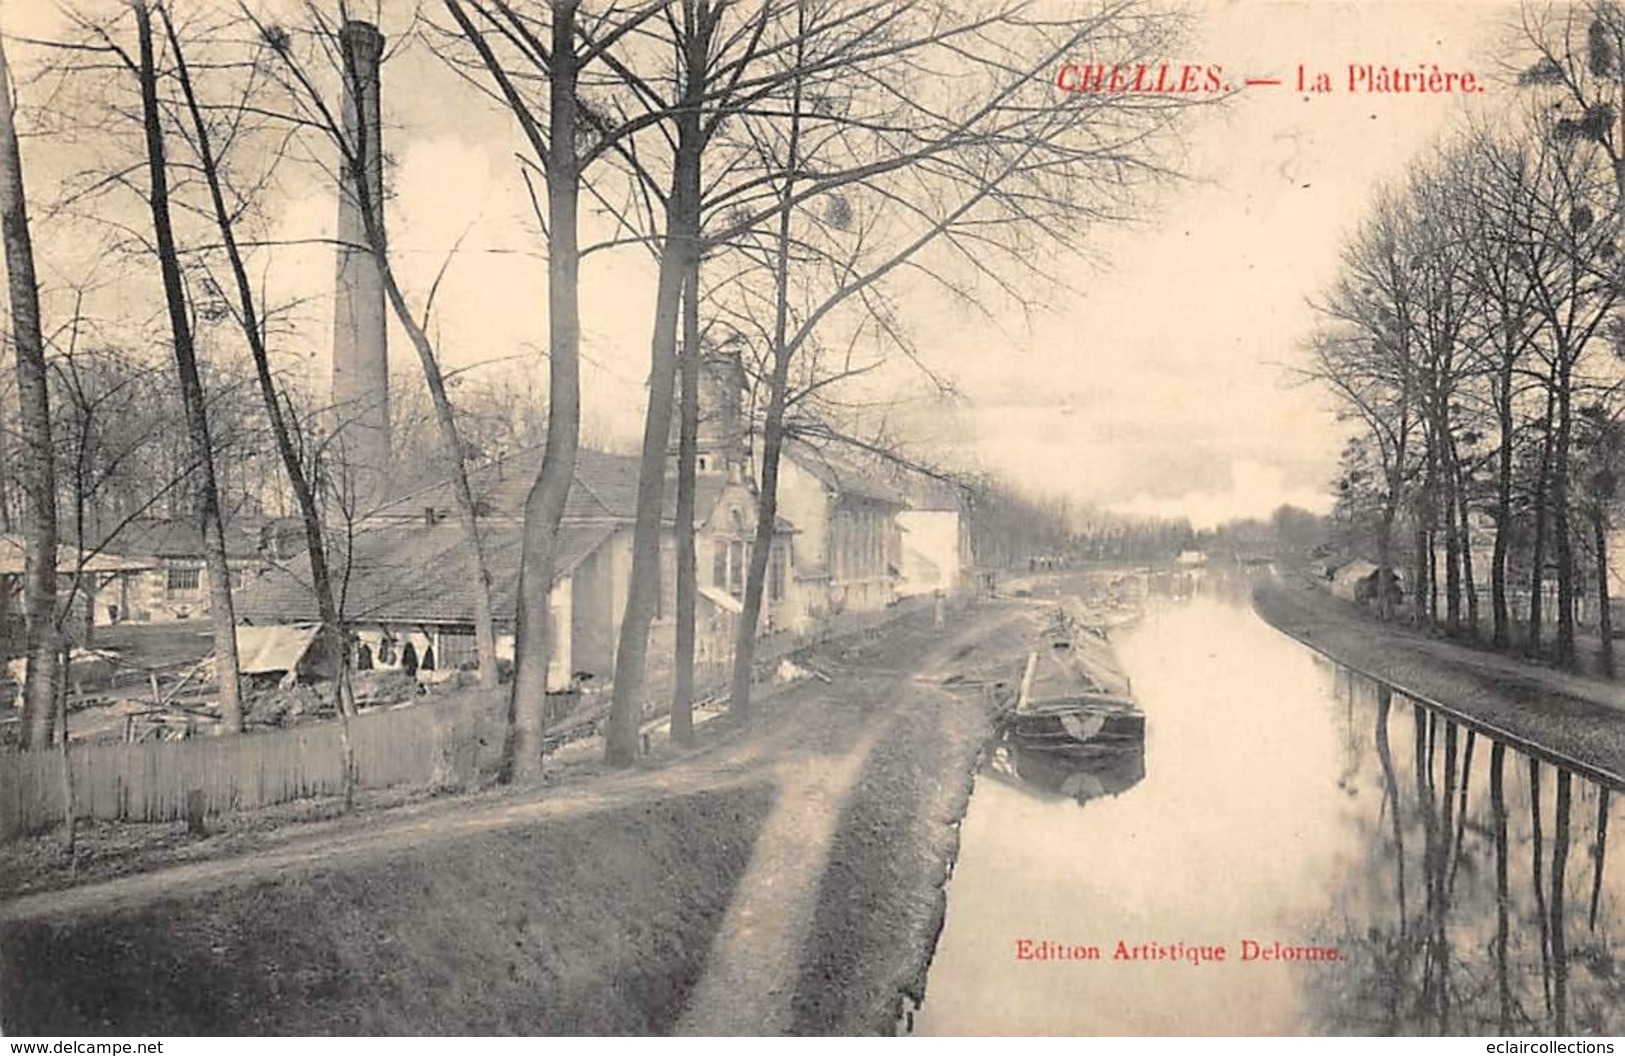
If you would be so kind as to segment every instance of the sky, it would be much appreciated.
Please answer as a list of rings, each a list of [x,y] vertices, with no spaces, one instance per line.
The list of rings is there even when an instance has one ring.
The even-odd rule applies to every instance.
[[[1098,263],[1079,262],[1072,281],[1083,293],[1055,305],[1027,343],[1010,346],[995,366],[982,363],[973,431],[985,459],[1033,486],[1057,487],[1125,512],[1190,517],[1199,527],[1236,516],[1261,516],[1285,501],[1324,511],[1344,435],[1322,393],[1298,380],[1302,341],[1316,320],[1309,301],[1335,279],[1340,246],[1382,182],[1402,178],[1408,164],[1474,107],[1503,101],[1509,89],[1493,83],[1479,96],[1303,95],[1293,89],[1298,65],[1345,74],[1349,63],[1429,64],[1494,76],[1509,32],[1507,8],[1483,3],[1259,3],[1236,0],[1202,7],[1190,61],[1217,62],[1247,78],[1283,77],[1288,85],[1247,88],[1190,134],[1186,182],[1163,195],[1141,224],[1102,236]]]
[[[1315,316],[1309,301],[1334,280],[1340,247],[1382,182],[1393,179],[1473,107],[1503,105],[1508,93],[1497,61],[1515,34],[1516,9],[1475,0],[1436,3],[1214,0],[1184,7],[1192,17],[1190,40],[1170,61],[1222,65],[1229,79],[1282,77],[1281,86],[1244,87],[1222,106],[1206,108],[1185,132],[1181,180],[1153,196],[1135,224],[1088,232],[1089,258],[1054,261],[1061,285],[1031,317],[984,318],[925,296],[902,313],[923,358],[963,394],[952,407],[914,416],[913,427],[946,461],[994,471],[1029,491],[1129,513],[1188,517],[1200,527],[1238,516],[1265,516],[1283,501],[1324,510],[1344,435],[1324,396],[1293,373]],[[545,263],[514,153],[522,148],[509,121],[434,62],[408,54],[391,59],[383,71],[387,151],[393,158],[388,224],[403,283],[417,304],[445,265],[433,326],[447,364],[528,386],[545,376]],[[594,256],[583,269],[584,401],[590,438],[634,445],[641,427],[653,294],[653,269],[634,252]],[[260,276],[273,300],[302,302],[280,349],[316,386],[326,383],[332,250],[313,245],[280,255]],[[1343,89],[1350,63],[1474,72],[1487,86],[1479,95],[1300,94],[1293,87],[1299,66],[1330,73]],[[326,186],[295,179],[286,188],[268,233],[283,240],[331,236],[336,206]],[[8,34],[49,34],[54,16],[39,0],[2,0],[0,14]],[[391,334],[392,371],[416,371],[412,349],[399,330]],[[388,38],[410,18],[407,5],[386,2],[376,14]],[[44,144],[30,143],[24,161],[54,172]],[[72,251],[60,249],[53,275],[74,268]],[[588,234],[604,227],[588,210]],[[51,252],[50,232],[35,236]]]

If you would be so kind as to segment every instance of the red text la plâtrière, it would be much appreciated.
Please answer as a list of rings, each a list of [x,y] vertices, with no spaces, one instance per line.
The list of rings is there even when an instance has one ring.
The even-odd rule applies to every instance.
[[[1221,65],[1162,62],[1126,65],[1071,61],[1060,64],[1055,77],[1055,86],[1065,93],[1202,95],[1231,93],[1239,89],[1284,89],[1315,96],[1342,92],[1365,95],[1432,95],[1477,94],[1485,91],[1485,82],[1472,72],[1447,69],[1430,62],[1407,67],[1355,62],[1334,70],[1317,69],[1301,64],[1283,76],[1250,76],[1238,80],[1227,74]]]

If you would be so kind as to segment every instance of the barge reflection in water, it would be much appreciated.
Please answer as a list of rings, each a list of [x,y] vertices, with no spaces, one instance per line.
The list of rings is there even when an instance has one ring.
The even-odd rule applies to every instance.
[[[1610,1034],[1625,1030],[1625,965],[1620,964],[1625,875],[1608,854],[1608,829],[1621,826],[1621,793],[1504,745],[1335,666],[1264,625],[1251,611],[1245,588],[1208,571],[1201,581],[1152,598],[1145,621],[1113,638],[1148,720],[1147,745],[1134,781],[1100,780],[1101,792],[997,746],[978,778],[949,891],[947,919],[914,1025],[920,1033],[1143,1034]],[[1015,957],[1021,940],[1100,947],[1101,958],[1038,963]],[[1129,949],[1224,946],[1226,961],[1196,965],[1172,957],[1115,958],[1119,942]],[[1261,948],[1337,948],[1336,962],[1242,959],[1249,941]],[[1082,789],[1087,811],[1068,802]]]
[[[1145,778],[1145,752],[1143,742],[1132,747],[1101,750],[1088,754],[1048,752],[1027,749],[1016,743],[1006,742],[995,745],[981,775],[1047,797],[1055,796],[1074,800],[1081,805],[1093,799],[1120,795]]]

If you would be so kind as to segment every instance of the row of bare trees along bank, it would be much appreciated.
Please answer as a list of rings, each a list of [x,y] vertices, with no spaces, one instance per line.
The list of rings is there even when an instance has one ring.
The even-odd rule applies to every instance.
[[[1345,247],[1339,280],[1317,303],[1323,322],[1312,337],[1312,374],[1337,396],[1340,414],[1360,427],[1344,451],[1335,521],[1379,564],[1376,603],[1386,619],[1403,593],[1416,621],[1574,667],[1581,662],[1576,617],[1589,597],[1601,640],[1600,665],[1614,674],[1608,540],[1618,511],[1618,466],[1625,449],[1620,397],[1625,291],[1625,156],[1620,123],[1625,92],[1625,13],[1610,2],[1542,12],[1528,7],[1517,47],[1525,62],[1507,108],[1476,114],[1377,198]],[[1492,537],[1488,552],[1473,543]],[[1393,589],[1401,569],[1405,590]]]

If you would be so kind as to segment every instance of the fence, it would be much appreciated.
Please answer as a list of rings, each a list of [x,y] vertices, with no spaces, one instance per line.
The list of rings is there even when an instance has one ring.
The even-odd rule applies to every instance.
[[[186,818],[188,794],[198,791],[209,814],[251,810],[308,797],[342,794],[342,754],[338,722],[326,722],[277,731],[150,743],[73,745],[68,752],[76,818],[159,823]],[[494,704],[473,693],[454,699],[368,713],[350,720],[357,788],[376,789],[405,785],[454,787],[474,781],[482,762],[481,745],[498,752],[502,741]],[[53,826],[64,818],[63,758],[60,749],[0,754],[0,842]]]
[[[144,743],[71,745],[68,753],[75,818],[137,822],[167,822],[187,818],[189,795],[199,792],[208,815],[257,809],[305,798],[342,794],[342,757],[338,723],[326,722],[267,732]],[[396,786],[455,787],[475,783],[482,768],[495,765],[503,742],[501,707],[495,698],[473,692],[449,699],[371,712],[350,720],[357,788],[378,789]],[[0,842],[56,826],[64,818],[63,756],[58,748],[43,752],[0,752]],[[890,623],[929,611],[931,598],[911,598],[880,610],[842,614],[812,636],[777,635],[760,644],[756,658],[765,667],[815,642],[875,633]],[[699,685],[723,685],[729,668],[720,658],[697,671]],[[658,696],[670,671],[652,671],[650,681]]]

